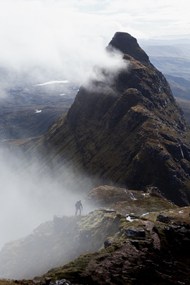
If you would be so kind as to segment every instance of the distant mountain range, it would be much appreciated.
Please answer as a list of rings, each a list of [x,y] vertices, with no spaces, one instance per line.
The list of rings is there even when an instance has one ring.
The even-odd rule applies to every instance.
[[[190,124],[190,42],[188,38],[184,39],[172,39],[165,40],[149,40],[142,42],[143,47],[149,55],[152,62],[161,72],[163,72],[171,87],[173,93],[184,112],[185,117]]]

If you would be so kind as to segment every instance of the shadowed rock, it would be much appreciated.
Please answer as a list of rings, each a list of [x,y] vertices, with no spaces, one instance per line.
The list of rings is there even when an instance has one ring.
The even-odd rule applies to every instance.
[[[150,64],[149,58],[147,54],[142,50],[137,41],[136,38],[132,37],[130,34],[122,32],[117,32],[112,39],[109,45],[109,48],[113,47],[114,48],[118,50],[124,54],[128,54],[133,57],[139,61],[143,62],[145,64]]]
[[[53,150],[55,155],[51,158],[60,160],[84,170],[89,174],[98,176],[104,181],[109,180],[122,186],[133,189],[145,189],[149,186],[159,188],[160,194],[180,205],[187,205],[190,201],[190,148],[187,139],[187,127],[181,111],[176,103],[165,77],[150,63],[147,55],[139,46],[136,39],[126,33],[116,33],[109,45],[108,50],[118,49],[123,55],[123,60],[127,62],[126,68],[112,76],[113,80],[106,80],[106,76],[101,80],[91,82],[89,86],[81,87],[65,119],[58,122],[52,127],[44,138],[45,145],[49,147],[47,151]]]

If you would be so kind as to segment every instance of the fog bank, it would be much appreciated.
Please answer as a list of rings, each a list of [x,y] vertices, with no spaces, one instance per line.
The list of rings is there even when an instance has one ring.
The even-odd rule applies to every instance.
[[[74,176],[72,169],[62,168],[63,173],[61,172],[57,177],[53,177],[50,172],[39,171],[41,168],[40,162],[28,161],[23,156],[14,154],[13,153],[1,148],[0,151],[0,178],[1,184],[0,193],[1,197],[0,218],[0,228],[1,232],[0,241],[0,248],[7,242],[23,237],[31,233],[33,229],[43,222],[50,220],[52,220],[53,216],[74,215],[75,211],[75,202],[79,199],[84,200],[85,195],[79,185],[74,181],[75,177],[78,179],[80,174]],[[83,186],[86,185],[89,190],[92,186],[90,179],[81,176],[83,181]],[[87,205],[84,209],[84,215],[88,210]]]

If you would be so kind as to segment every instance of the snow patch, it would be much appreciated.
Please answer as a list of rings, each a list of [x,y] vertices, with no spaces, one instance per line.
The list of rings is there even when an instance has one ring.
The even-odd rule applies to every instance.
[[[129,192],[129,193],[131,200],[137,200],[132,192]]]
[[[41,113],[43,111],[41,110],[36,109],[35,111],[36,115],[37,113]]]
[[[50,81],[42,83],[37,84],[36,86],[43,86],[55,84],[66,84],[70,82],[67,80],[53,80],[51,81]]]
[[[142,193],[143,196],[146,197],[150,196],[150,194],[148,193]]]
[[[127,214],[126,216],[126,220],[130,222],[131,222],[138,219],[138,217],[136,217],[132,212],[131,214]]]
[[[127,221],[132,222],[134,220],[129,216],[127,216],[126,219]]]

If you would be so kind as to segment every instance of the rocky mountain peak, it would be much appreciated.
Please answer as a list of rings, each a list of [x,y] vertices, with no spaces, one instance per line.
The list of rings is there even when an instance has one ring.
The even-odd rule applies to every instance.
[[[135,59],[145,64],[150,64],[149,58],[147,54],[142,50],[137,41],[136,38],[135,38],[129,34],[124,32],[116,32],[114,36],[110,42],[108,47],[116,49],[125,54],[127,54],[131,56]]]
[[[98,81],[92,82],[90,86],[81,87],[65,119],[62,119],[51,128],[45,137],[45,143],[55,150],[56,155],[93,175],[97,176],[104,180],[108,180],[128,188],[142,190],[151,185],[157,187],[165,197],[179,205],[186,205],[190,203],[190,148],[187,138],[187,128],[183,115],[174,98],[168,83],[162,73],[157,70],[149,61],[148,57],[138,44],[136,39],[126,33],[119,33],[115,34],[109,45],[120,50],[124,53],[123,60],[127,60],[129,64],[126,68],[116,73],[112,80],[102,79]]]

